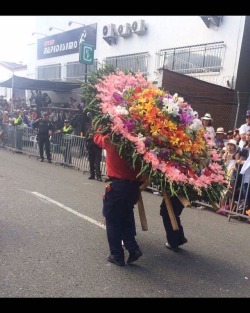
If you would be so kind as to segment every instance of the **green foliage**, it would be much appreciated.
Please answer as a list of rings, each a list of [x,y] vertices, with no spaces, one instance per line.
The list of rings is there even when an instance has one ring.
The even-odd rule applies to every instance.
[[[101,113],[101,110],[99,106],[100,101],[97,97],[96,99],[97,91],[96,86],[100,81],[102,79],[112,73],[116,72],[116,70],[114,66],[107,64],[105,64],[100,68],[95,71],[92,72],[90,78],[89,76],[88,82],[82,84],[81,88],[82,90],[82,98],[84,101],[87,111],[92,113],[92,116],[96,116],[96,115]]]

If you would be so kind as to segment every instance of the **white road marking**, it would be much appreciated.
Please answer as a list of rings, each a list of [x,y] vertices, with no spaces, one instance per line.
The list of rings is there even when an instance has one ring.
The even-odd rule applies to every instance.
[[[90,222],[91,223],[96,225],[104,229],[106,229],[106,227],[101,223],[91,218],[76,211],[67,206],[64,205],[59,202],[48,197],[44,195],[37,192],[30,192],[33,194],[39,197],[39,198],[47,200],[47,201],[56,205],[64,209],[69,212],[74,214]]]

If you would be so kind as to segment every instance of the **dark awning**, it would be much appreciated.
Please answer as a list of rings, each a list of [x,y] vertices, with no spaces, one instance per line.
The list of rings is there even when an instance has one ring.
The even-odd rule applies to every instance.
[[[32,79],[23,77],[15,76],[15,75],[9,79],[5,81],[0,83],[0,87],[5,87],[10,88],[14,87],[16,89],[34,90],[51,91],[70,91],[81,87],[82,83],[60,82],[56,81],[42,80]],[[13,78],[13,83],[12,81]]]

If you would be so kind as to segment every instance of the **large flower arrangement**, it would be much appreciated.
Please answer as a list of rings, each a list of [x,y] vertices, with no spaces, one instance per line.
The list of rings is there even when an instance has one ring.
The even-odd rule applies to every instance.
[[[171,193],[180,196],[186,196],[189,200],[202,199],[211,202],[218,202],[222,191],[229,186],[225,176],[225,171],[218,162],[219,156],[216,151],[212,149],[212,142],[207,139],[197,112],[193,111],[190,105],[176,94],[172,96],[167,92],[159,89],[152,83],[145,80],[141,73],[125,75],[121,70],[101,78],[96,86],[97,96],[96,113],[100,113],[94,118],[94,125],[96,130],[101,128],[103,133],[109,133],[111,141],[116,144],[120,154],[128,159],[132,166],[140,169],[140,174],[146,174],[154,184],[161,186],[164,191],[167,187]]]

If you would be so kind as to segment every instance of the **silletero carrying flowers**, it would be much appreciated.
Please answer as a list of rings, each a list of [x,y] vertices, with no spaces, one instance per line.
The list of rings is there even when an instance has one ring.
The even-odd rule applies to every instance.
[[[127,75],[119,70],[106,76],[102,77],[96,85],[97,95],[96,114],[93,123],[96,130],[110,134],[110,141],[116,145],[120,155],[127,158],[133,168],[140,166],[140,174],[147,175],[152,183],[159,186],[163,191],[167,190],[171,195],[184,196],[190,201],[202,199],[211,203],[219,202],[221,193],[228,185],[224,170],[218,162],[219,156],[216,151],[212,149],[212,143],[206,136],[197,112],[193,111],[191,106],[176,94],[172,96],[168,93],[158,88],[152,83],[145,80],[141,73]]]

